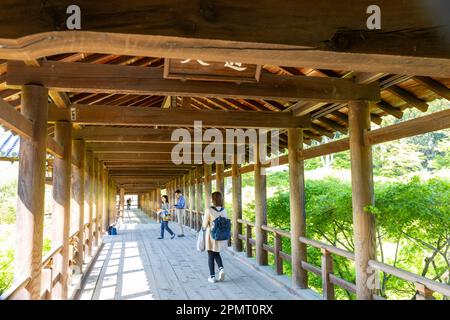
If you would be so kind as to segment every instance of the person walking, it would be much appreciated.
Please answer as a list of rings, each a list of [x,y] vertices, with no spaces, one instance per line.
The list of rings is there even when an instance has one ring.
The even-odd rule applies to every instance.
[[[177,202],[171,210],[175,210],[179,225],[180,231],[178,235],[178,237],[184,237],[184,230],[183,223],[184,225],[185,205],[185,199],[183,195],[182,194],[181,190],[177,189],[175,192],[175,194]]]
[[[209,283],[214,283],[218,281],[224,281],[225,275],[222,259],[220,253],[221,251],[226,249],[228,240],[219,241],[213,239],[212,235],[212,231],[214,227],[214,221],[219,217],[227,218],[226,209],[225,211],[223,197],[220,192],[217,191],[212,193],[212,197],[211,201],[213,205],[206,212],[203,218],[202,227],[205,232],[205,249],[208,254],[208,264],[210,272],[210,275],[208,279]],[[217,264],[219,273],[216,279],[215,272],[215,263]]]
[[[171,215],[169,209],[169,200],[167,195],[163,195],[161,198],[162,203],[159,211],[158,214],[160,214],[161,218],[160,237],[159,235],[158,239],[164,239],[164,230],[168,231],[171,236],[171,240],[175,237],[175,233],[169,228],[169,222],[171,219]]]

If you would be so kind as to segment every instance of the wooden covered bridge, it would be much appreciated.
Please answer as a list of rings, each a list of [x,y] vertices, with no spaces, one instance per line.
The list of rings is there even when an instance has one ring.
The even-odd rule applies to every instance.
[[[1,159],[19,161],[15,282],[3,299],[120,299],[137,298],[160,299],[314,299],[333,299],[335,285],[355,293],[358,299],[382,299],[369,283],[374,269],[416,284],[418,299],[429,299],[434,291],[450,297],[449,286],[376,261],[375,218],[364,209],[373,202],[372,145],[450,127],[450,109],[370,131],[372,123],[380,124],[387,114],[401,119],[407,107],[427,111],[427,102],[440,98],[450,99],[450,21],[423,12],[447,7],[446,1],[437,1],[430,8],[427,1],[415,1],[405,6],[389,1],[378,1],[382,10],[382,32],[366,28],[368,1],[289,1],[274,8],[268,1],[247,3],[227,1],[166,1],[155,6],[151,1],[110,1],[105,8],[96,7],[92,1],[80,1],[82,30],[66,31],[68,1],[33,2],[21,0],[5,0],[0,15],[0,124],[21,138],[19,157]],[[265,168],[269,166],[258,157],[243,165],[218,161],[212,164],[196,160],[195,151],[185,164],[172,163],[173,129],[184,128],[195,137],[194,121],[201,121],[203,129],[250,128],[279,129],[279,146],[288,152],[278,156],[278,163],[289,165],[290,199],[290,231],[273,228],[267,220]],[[304,160],[346,150],[351,153],[355,253],[305,237]],[[212,190],[224,190],[224,178],[232,176],[232,240],[227,255],[230,281],[221,287],[205,289],[206,259],[195,251],[194,232],[168,246],[169,240],[157,241],[156,211],[162,190],[172,197],[175,189],[182,189],[188,201],[185,225],[197,231]],[[53,184],[52,251],[43,258],[44,184]],[[242,220],[241,174],[254,172],[255,222]],[[333,274],[333,259],[335,255],[355,261],[356,284]],[[308,272],[322,276],[323,296],[319,296],[307,288]],[[322,265],[313,265],[305,259],[307,246],[321,248]],[[125,194],[139,194],[139,209],[124,210]],[[335,136],[338,131],[346,138],[314,146],[310,143]],[[112,223],[119,223],[119,236],[105,236],[105,232]],[[292,263],[292,274],[289,280],[282,274],[285,261]],[[281,238],[290,238],[290,253],[283,248]],[[274,256],[275,270],[267,268],[269,254]],[[247,155],[252,147],[259,155],[259,143],[246,146]],[[166,275],[160,274],[163,264],[171,267]],[[274,246],[267,241],[268,233],[274,234]],[[200,154],[208,146],[199,145]]]

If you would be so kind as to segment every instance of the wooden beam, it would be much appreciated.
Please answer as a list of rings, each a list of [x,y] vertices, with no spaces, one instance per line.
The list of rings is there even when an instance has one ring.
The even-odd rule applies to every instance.
[[[424,101],[416,97],[412,94],[398,86],[392,86],[386,89],[388,91],[404,101],[412,107],[414,107],[423,112],[426,112],[428,108],[428,104]]]
[[[376,107],[397,118],[400,119],[403,117],[403,112],[399,109],[394,107],[385,101],[382,100],[377,103],[376,102]]]
[[[38,83],[46,86],[51,89],[60,91],[77,92],[120,93],[124,94],[193,96],[275,100],[279,99],[292,100],[306,100],[324,102],[369,101],[378,101],[380,97],[378,83],[359,85],[347,79],[298,76],[280,76],[267,73],[262,74],[259,83],[223,83],[219,84],[208,81],[185,81],[163,79],[163,70],[159,68],[148,68],[97,64],[99,65],[59,62],[51,61],[43,62],[40,67],[30,67],[19,61],[8,61],[7,86],[18,86],[29,83]]]
[[[45,176],[47,130],[47,89],[41,86],[27,85],[22,88],[22,105],[21,112],[27,121],[33,122],[33,128],[30,139],[21,138],[20,145],[18,182],[18,197],[16,217],[18,228],[16,234],[15,267],[14,276],[15,280],[30,277],[30,283],[18,298],[27,300],[34,299],[38,300],[41,296],[41,272],[44,220]]]
[[[446,98],[444,99],[450,100],[450,89],[443,85],[439,82],[433,79],[434,78],[420,76],[417,76],[413,77],[413,80],[426,87],[430,90],[434,92],[441,97]]]
[[[125,131],[123,128],[107,127],[86,127],[84,128],[74,130],[74,137],[85,140],[87,142],[125,142],[129,143],[133,142],[150,143],[164,142],[173,143],[171,140],[172,129],[137,128],[127,128]]]
[[[0,124],[6,128],[6,129],[10,130],[24,138],[29,139],[31,138],[33,130],[33,126],[32,122],[26,119],[24,115],[19,112],[13,107],[9,103],[2,99],[0,99]]]
[[[180,108],[171,109],[118,106],[95,105],[72,105],[71,109],[76,111],[76,118],[71,121],[75,123],[89,125],[124,125],[147,126],[181,126],[194,127],[195,121],[202,121],[202,126],[209,127],[246,128],[306,128],[310,126],[309,116],[295,117],[290,113],[278,112],[229,111],[197,110],[188,110]],[[71,120],[69,110],[56,109],[50,105],[49,110],[49,121]]]
[[[382,128],[371,131],[365,132],[365,140],[367,145],[372,145],[418,135],[434,131],[450,128],[450,110],[447,109],[424,116],[402,122]]]
[[[327,0],[292,2],[282,6],[273,6],[272,2],[247,4],[243,10],[242,3],[224,2],[211,3],[171,0],[155,8],[155,3],[143,4],[137,1],[114,0],[109,3],[108,10],[87,0],[76,2],[85,12],[89,12],[89,19],[83,19],[83,31],[52,32],[56,27],[65,29],[67,3],[53,1],[43,4],[16,0],[12,5],[6,5],[1,20],[0,38],[6,38],[0,43],[3,47],[0,58],[13,59],[35,59],[35,51],[44,56],[58,53],[77,52],[95,52],[144,56],[200,59],[214,61],[226,61],[242,52],[249,56],[255,47],[267,47],[269,53],[282,59],[293,56],[306,67],[318,62],[321,69],[356,70],[355,65],[364,65],[367,71],[382,70],[388,73],[379,59],[371,60],[371,55],[395,65],[393,61],[398,62],[396,74],[414,74],[414,65],[438,71],[441,66],[434,58],[448,59],[449,51],[445,37],[449,28],[448,18],[441,13],[448,12],[448,2],[441,0],[430,2],[426,0],[415,1],[406,6],[394,1],[384,0],[376,2],[382,9],[382,32],[367,31],[366,20],[366,9],[372,3],[368,1],[331,3]],[[278,27],[267,30],[267,21]],[[293,66],[285,63],[271,63],[275,65]],[[239,60],[244,63],[256,63],[256,61]],[[278,46],[285,49],[273,52]],[[189,43],[180,37],[189,37]],[[129,21],[140,21],[137,25]],[[262,60],[260,64],[270,63]],[[11,39],[23,38],[15,41]]]

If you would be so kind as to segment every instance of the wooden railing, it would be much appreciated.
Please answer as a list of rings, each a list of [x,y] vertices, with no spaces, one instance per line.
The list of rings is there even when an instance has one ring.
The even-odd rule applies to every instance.
[[[335,299],[335,285],[352,293],[356,293],[356,284],[337,276],[334,272],[333,261],[333,255],[339,256],[354,261],[355,257],[353,253],[322,242],[304,237],[297,239],[302,243],[320,250],[322,254],[321,261],[321,266],[316,266],[306,261],[301,261],[301,265],[303,269],[316,275],[322,278],[322,283],[323,299],[327,300],[331,300]],[[377,261],[369,260],[369,266],[374,269],[397,277],[403,280],[414,283],[417,291],[416,299],[420,300],[432,298],[432,294],[436,292],[450,298],[450,286],[429,279],[389,265]],[[274,241],[273,247],[267,243],[263,243],[263,250],[269,252],[274,255],[274,265],[276,273],[279,275],[283,274],[283,265],[284,261],[292,262],[291,255],[283,251],[283,238],[291,239],[290,231],[283,230],[264,225],[260,228],[265,232],[272,232]],[[237,219],[237,223],[242,224],[245,228],[245,234],[238,234],[238,239],[245,242],[246,257],[253,257],[253,249],[256,244],[256,241],[252,233],[256,223],[241,219]],[[184,224],[198,231],[200,229],[203,213],[195,210],[186,209],[185,219]],[[376,300],[385,300],[384,297],[374,294],[373,297]],[[157,219],[157,213],[153,212],[154,219]]]
[[[321,260],[321,266],[319,267],[305,261],[301,261],[302,268],[322,278],[323,299],[327,300],[331,300],[335,299],[335,285],[352,293],[356,293],[356,284],[341,278],[334,274],[333,261],[333,255],[335,255],[354,261],[355,257],[353,253],[322,242],[304,237],[300,237],[299,241],[304,244],[321,250],[322,255]],[[374,269],[394,276],[406,281],[414,283],[417,291],[416,299],[421,300],[432,298],[432,294],[436,292],[450,298],[450,286],[429,279],[412,273],[374,260],[369,260],[369,266]],[[274,266],[277,274],[283,274],[283,261],[293,262],[291,256],[283,251],[282,238],[291,238],[290,232],[264,225],[260,228],[266,232],[272,232],[274,236],[274,245],[272,246],[266,243],[263,244],[263,249],[274,255]],[[248,220],[238,219],[237,222],[245,226],[245,234],[239,234],[238,238],[246,243],[245,248],[247,257],[253,257],[253,246],[257,243],[252,236],[252,229],[256,225]],[[385,298],[375,294],[372,297],[377,300],[385,300]]]
[[[41,291],[40,296],[41,300],[48,300],[52,299],[52,293],[54,288],[61,280],[61,273],[55,272],[54,265],[54,258],[62,251],[63,247],[62,245],[54,248],[43,257],[41,265]],[[32,280],[31,276],[18,281],[17,281],[1,296],[0,300],[8,300],[17,298],[23,290],[29,290],[27,288]],[[73,268],[76,264],[77,244],[80,231],[75,231],[69,238],[69,267]],[[86,223],[83,227],[83,231],[85,234],[83,248],[85,252],[89,245],[89,239],[88,235],[89,231],[90,223]],[[80,271],[82,266],[78,266]]]

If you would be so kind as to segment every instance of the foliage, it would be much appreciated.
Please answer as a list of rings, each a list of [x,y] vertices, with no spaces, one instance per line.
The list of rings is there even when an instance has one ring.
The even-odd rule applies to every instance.
[[[12,180],[14,181],[0,185],[0,224],[15,224],[15,217],[17,201],[17,180]]]

